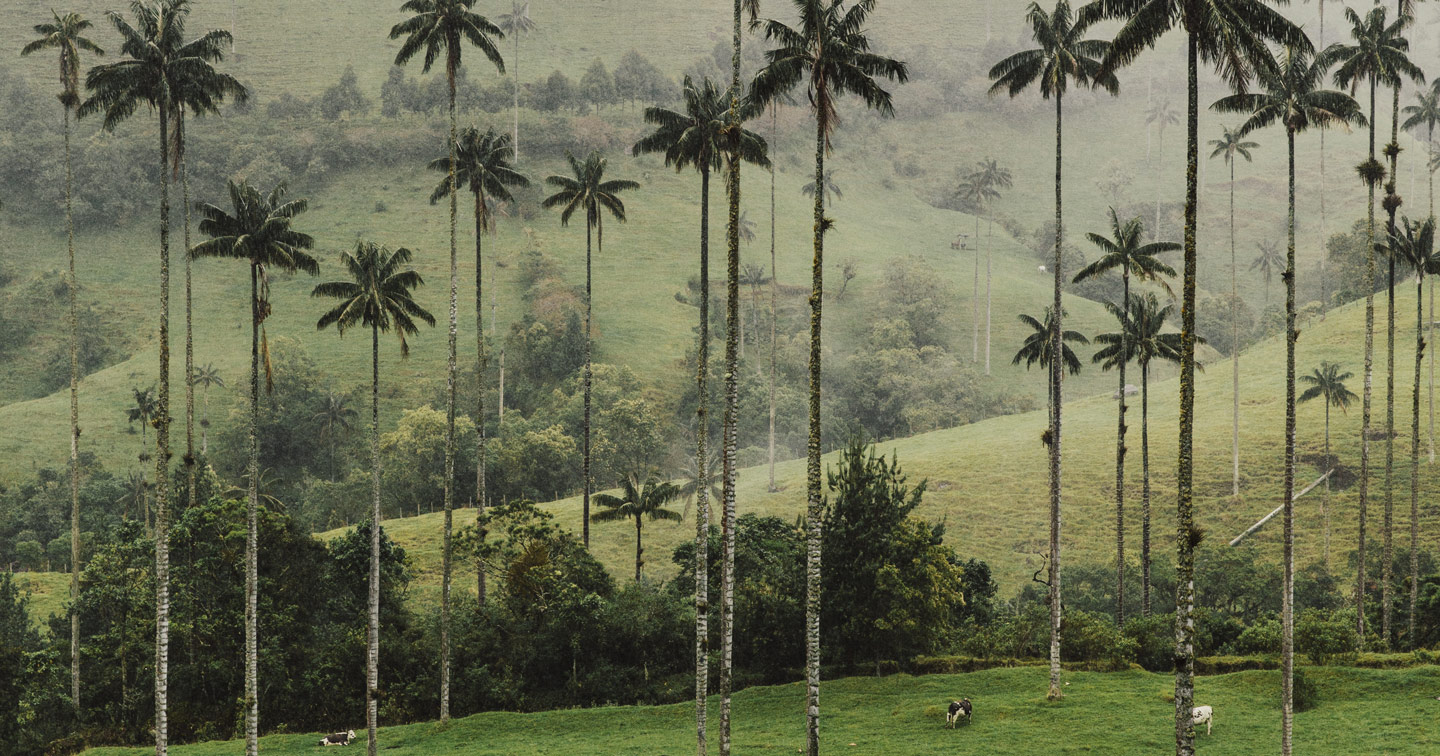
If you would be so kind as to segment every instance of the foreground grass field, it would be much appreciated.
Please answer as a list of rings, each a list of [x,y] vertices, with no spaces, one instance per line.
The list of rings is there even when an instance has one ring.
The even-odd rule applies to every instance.
[[[1142,672],[1066,674],[1065,701],[1048,704],[1043,696],[1047,671],[1039,668],[993,670],[963,675],[843,679],[824,683],[821,734],[829,753],[930,755],[965,753],[1004,755],[1100,753],[1119,756],[1166,752],[1173,742],[1173,705],[1164,698],[1174,684],[1170,676]],[[614,707],[529,714],[488,713],[455,720],[445,729],[431,722],[381,729],[381,748],[396,756],[444,753],[535,755],[683,754],[693,749],[693,710],[688,704],[656,707]],[[1314,756],[1434,754],[1440,749],[1440,735],[1433,726],[1439,713],[1440,667],[1397,671],[1312,668],[1305,671],[1320,690],[1320,705],[1295,717],[1295,749]],[[1245,672],[1199,679],[1196,701],[1215,707],[1215,729],[1212,735],[1199,734],[1200,748],[1209,755],[1246,756],[1276,753],[1279,739],[1279,678],[1277,672]],[[742,690],[734,699],[735,753],[795,754],[803,744],[803,685],[798,684]],[[276,755],[313,753],[318,734],[293,734],[262,738],[261,751]],[[944,704],[962,695],[975,703],[975,721],[954,731],[944,729]],[[238,743],[219,742],[171,748],[175,756],[218,756],[237,752]],[[146,749],[95,749],[89,756],[128,756]]]

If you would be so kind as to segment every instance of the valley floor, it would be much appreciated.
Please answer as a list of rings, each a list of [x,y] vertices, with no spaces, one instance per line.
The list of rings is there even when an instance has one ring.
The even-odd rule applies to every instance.
[[[1173,749],[1173,706],[1165,697],[1174,687],[1171,676],[1135,671],[1119,673],[1066,673],[1066,698],[1057,704],[1044,701],[1047,669],[994,669],[970,674],[841,679],[822,686],[822,748],[834,754],[1074,754],[1152,755]],[[529,714],[487,713],[455,720],[447,727],[425,723],[381,729],[381,748],[394,756],[443,753],[541,755],[684,754],[695,748],[693,707],[683,704],[657,707],[614,707]],[[1440,752],[1440,700],[1440,666],[1402,670],[1368,670],[1328,667],[1304,670],[1320,691],[1319,705],[1296,716],[1295,749],[1316,756],[1360,754],[1432,754]],[[1244,672],[1198,679],[1196,703],[1214,706],[1215,726],[1212,735],[1199,734],[1200,748],[1207,754],[1255,755],[1278,753],[1280,725],[1278,672]],[[742,690],[734,699],[735,753],[796,753],[803,744],[803,685],[798,684]],[[263,737],[260,751],[269,754],[309,754],[317,747],[318,733]],[[974,723],[952,731],[944,728],[944,704],[963,695],[975,703]],[[239,742],[219,742],[172,748],[175,756],[208,756],[241,752]],[[89,756],[127,756],[151,749],[95,749]],[[717,742],[718,700],[712,699],[712,750]],[[363,722],[336,722],[336,729],[355,727],[363,749]]]

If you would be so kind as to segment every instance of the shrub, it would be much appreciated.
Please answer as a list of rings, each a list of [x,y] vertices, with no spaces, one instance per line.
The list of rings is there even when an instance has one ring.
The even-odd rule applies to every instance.
[[[1282,629],[1279,621],[1273,619],[1258,622],[1245,628],[1233,644],[1234,650],[1240,654],[1271,654],[1280,653],[1282,644]]]
[[[1292,704],[1295,712],[1309,711],[1319,704],[1319,691],[1315,683],[1306,676],[1304,670],[1298,668],[1293,671]]]
[[[1296,623],[1295,636],[1297,651],[1305,655],[1315,664],[1325,664],[1334,657],[1342,655],[1352,655],[1358,652],[1354,631],[1354,616],[1352,610],[1344,610],[1328,613],[1312,610],[1303,613]]]
[[[1172,614],[1132,618],[1125,626],[1125,637],[1135,644],[1135,661],[1148,671],[1159,672],[1170,671],[1173,667],[1174,645],[1174,619]]]
[[[1093,668],[1107,670],[1119,670],[1127,668],[1136,657],[1138,646],[1136,641],[1122,635],[1111,617],[1102,614],[1072,610],[1064,615],[1061,633],[1061,654],[1063,661],[1084,662]]]

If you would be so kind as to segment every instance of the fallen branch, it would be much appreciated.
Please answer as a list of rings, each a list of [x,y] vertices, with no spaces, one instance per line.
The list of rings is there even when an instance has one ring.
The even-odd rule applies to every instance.
[[[1232,547],[1238,545],[1242,540],[1252,534],[1281,512],[1285,508],[1282,504],[1228,543]],[[1333,467],[1291,498],[1292,504],[1328,479],[1334,471]]]

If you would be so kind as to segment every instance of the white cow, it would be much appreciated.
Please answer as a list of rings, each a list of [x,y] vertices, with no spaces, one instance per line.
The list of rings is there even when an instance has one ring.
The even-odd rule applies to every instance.
[[[354,729],[349,731],[330,734],[320,740],[318,746],[347,746],[353,742],[356,736]]]
[[[1210,736],[1213,723],[1213,711],[1212,707],[1208,705],[1192,707],[1192,723],[1196,728],[1203,723],[1206,727],[1206,734]]]

